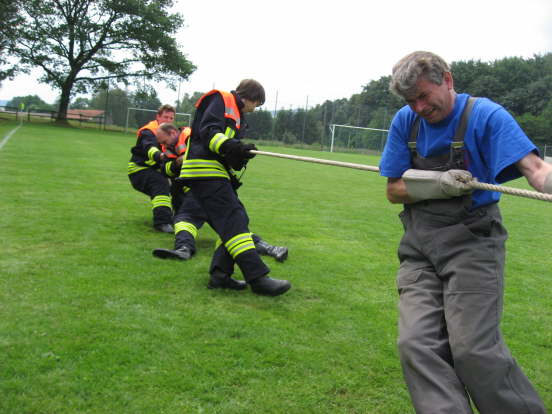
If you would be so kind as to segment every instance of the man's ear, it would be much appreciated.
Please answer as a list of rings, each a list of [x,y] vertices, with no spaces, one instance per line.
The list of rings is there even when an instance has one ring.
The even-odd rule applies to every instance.
[[[444,75],[443,75],[445,83],[446,83],[449,90],[453,89],[454,87],[454,83],[453,78],[451,72],[444,72]]]

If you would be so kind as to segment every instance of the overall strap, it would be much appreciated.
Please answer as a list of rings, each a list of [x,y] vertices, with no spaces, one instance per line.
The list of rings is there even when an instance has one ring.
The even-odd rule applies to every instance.
[[[462,114],[461,119],[458,126],[454,136],[452,145],[456,148],[463,147],[465,133],[466,133],[467,126],[472,109],[475,102],[477,98],[473,97],[469,97]]]
[[[416,151],[416,142],[419,130],[420,124],[420,117],[418,116],[417,115],[412,126],[410,130],[409,140],[408,143],[408,147],[413,155]]]
[[[469,97],[462,114],[461,119],[457,128],[454,136],[452,140],[452,148],[463,148],[464,144],[464,137],[466,132],[467,126],[472,109],[477,97]],[[420,124],[420,117],[417,115],[414,121],[410,130],[408,146],[412,154],[416,152],[416,140],[419,132]]]

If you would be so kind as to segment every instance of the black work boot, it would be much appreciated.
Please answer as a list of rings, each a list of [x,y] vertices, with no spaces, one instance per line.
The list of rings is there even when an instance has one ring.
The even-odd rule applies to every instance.
[[[286,280],[273,279],[267,276],[263,276],[259,278],[251,281],[249,283],[253,292],[260,295],[277,296],[282,294],[288,291],[291,287],[291,283]]]
[[[174,250],[166,249],[154,249],[152,252],[153,256],[163,259],[169,258],[170,259],[187,260],[191,258],[193,253],[188,247],[184,246]]]
[[[211,275],[207,288],[212,289],[221,289],[242,290],[246,289],[247,285],[244,281],[239,281],[234,279],[228,275],[216,269]]]
[[[158,224],[160,225],[155,225],[154,228],[156,230],[165,233],[174,233],[174,229],[173,225],[169,224]]]
[[[276,259],[277,261],[282,262],[286,260],[288,256],[288,248],[281,246],[275,246],[271,245],[259,237],[258,236],[254,238],[254,242],[257,252],[261,255],[267,255]]]

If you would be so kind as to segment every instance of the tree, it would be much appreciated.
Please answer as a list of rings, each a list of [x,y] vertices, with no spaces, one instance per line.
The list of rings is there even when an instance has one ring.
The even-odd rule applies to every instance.
[[[117,87],[111,89],[107,89],[107,85],[103,85],[105,87],[97,91],[89,102],[89,109],[95,109],[104,110],[106,118],[115,125],[124,126],[126,121],[127,111],[129,106],[130,98],[125,90],[123,90]],[[71,108],[75,108],[73,104]]]
[[[133,106],[137,108],[146,109],[157,110],[162,105],[157,95],[157,92],[152,88],[146,88],[136,92],[132,97],[131,101]],[[135,120],[137,125],[144,125],[155,117],[153,113],[149,113],[140,111],[135,111]]]
[[[177,107],[176,108],[177,112],[184,113],[193,114],[195,111],[195,104],[200,98],[203,94],[203,92],[195,92],[191,95],[186,93],[181,99]]]
[[[19,27],[22,22],[22,17],[18,14],[19,0],[0,0],[0,20],[3,24],[0,24],[0,82],[8,78],[12,78],[17,72],[21,71],[21,68],[14,64],[9,62],[9,57],[11,57],[11,53],[17,39]]]
[[[166,82],[167,86],[174,88],[176,77],[186,79],[195,69],[194,65],[185,58],[172,35],[184,23],[181,14],[169,14],[167,10],[173,5],[173,0],[26,0],[20,4],[19,14],[26,21],[18,28],[16,44],[11,50],[23,68],[38,67],[43,70],[43,75],[39,80],[61,91],[57,120],[64,121],[72,94],[89,92],[98,88],[101,83],[111,80],[127,85],[131,80],[152,80]]]
[[[38,109],[43,109],[50,110],[52,106],[45,102],[37,95],[29,95],[25,96],[20,96],[12,98],[6,105],[18,109],[23,102],[25,110]]]
[[[272,116],[270,112],[265,110],[258,110],[248,114],[247,119],[248,128],[245,136],[246,138],[257,139],[270,139],[271,135],[272,125]]]
[[[70,105],[71,109],[87,109],[91,108],[90,103],[90,99],[82,97],[77,97]]]

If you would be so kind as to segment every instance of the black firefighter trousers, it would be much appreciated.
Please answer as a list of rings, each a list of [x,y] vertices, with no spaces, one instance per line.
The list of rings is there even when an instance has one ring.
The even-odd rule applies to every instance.
[[[148,168],[129,175],[129,179],[134,189],[143,193],[149,196],[152,204],[153,222],[154,226],[173,223],[173,215],[171,206],[170,187],[168,179],[159,172],[150,168]]]
[[[210,268],[210,274],[217,270],[232,276],[235,262],[240,269],[247,283],[269,273],[269,269],[262,260],[256,250],[248,227],[249,219],[244,206],[239,199],[229,180],[225,179],[207,179],[205,180],[193,180],[186,183],[191,189],[193,195],[206,215],[207,221],[216,232],[222,243],[215,249]]]

